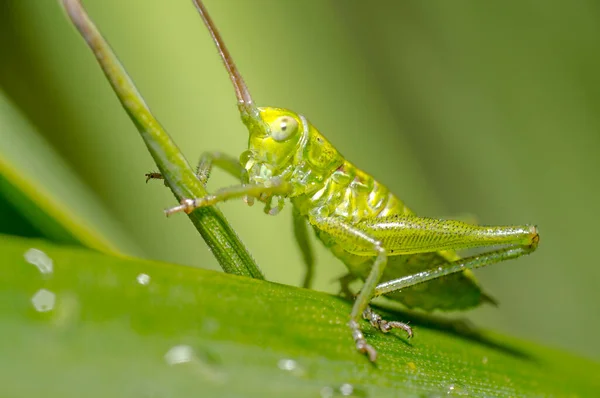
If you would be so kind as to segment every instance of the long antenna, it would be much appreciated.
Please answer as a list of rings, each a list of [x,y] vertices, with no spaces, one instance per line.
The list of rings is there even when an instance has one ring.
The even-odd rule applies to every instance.
[[[218,31],[201,0],[193,0],[194,3],[203,21],[210,33],[228,72],[230,78],[233,84],[239,102],[250,106],[253,102],[252,98],[244,81],[237,68]]]

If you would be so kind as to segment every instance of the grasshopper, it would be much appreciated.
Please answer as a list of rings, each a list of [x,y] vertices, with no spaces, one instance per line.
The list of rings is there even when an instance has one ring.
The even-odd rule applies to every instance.
[[[377,356],[376,351],[366,340],[359,326],[360,318],[368,320],[373,327],[383,332],[398,328],[404,330],[410,339],[413,333],[410,325],[396,321],[386,321],[369,307],[370,301],[379,295],[395,300],[410,308],[426,310],[464,310],[493,300],[482,291],[471,270],[531,253],[538,247],[539,237],[536,226],[481,226],[459,221],[418,217],[385,186],[344,158],[328,140],[302,115],[286,109],[273,107],[257,107],[224,42],[201,0],[193,1],[217,48],[234,88],[242,121],[249,131],[248,149],[238,159],[218,153],[205,153],[198,164],[197,176],[202,184],[207,184],[213,166],[220,167],[241,181],[239,185],[223,188],[205,197],[183,199],[178,206],[165,210],[166,215],[182,212],[189,213],[199,207],[212,205],[235,198],[242,198],[251,206],[255,199],[264,203],[266,214],[275,215],[282,211],[286,198],[292,203],[295,236],[300,246],[307,270],[303,286],[310,286],[314,264],[313,255],[308,238],[310,225],[321,242],[348,267],[349,275],[342,278],[343,290],[349,291],[349,284],[358,278],[365,282],[355,298],[348,324],[357,350],[374,362]],[[462,259],[455,250],[487,246],[488,251]],[[150,173],[147,178],[161,178],[159,173]]]

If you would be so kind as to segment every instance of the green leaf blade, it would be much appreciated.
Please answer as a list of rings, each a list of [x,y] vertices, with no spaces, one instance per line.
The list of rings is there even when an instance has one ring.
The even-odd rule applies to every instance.
[[[415,339],[407,343],[401,334],[378,334],[365,322],[362,329],[380,353],[376,367],[355,351],[346,324],[351,305],[336,297],[313,291],[187,267],[147,261],[116,258],[79,249],[54,246],[42,241],[3,237],[0,241],[0,305],[5,336],[0,342],[5,380],[0,389],[14,396],[30,396],[44,392],[45,396],[144,396],[150,395],[275,397],[318,396],[353,386],[356,396],[378,397],[459,395],[486,396],[593,396],[600,387],[600,365],[571,355],[491,333],[481,332],[479,342],[465,334],[443,331],[415,322]],[[43,275],[23,258],[23,254],[32,247],[43,250],[54,262],[53,273]],[[41,288],[55,294],[55,305],[46,312],[36,311],[31,300]]]
[[[56,242],[71,244],[79,244],[104,252],[117,254],[141,255],[141,250],[127,235],[118,222],[41,136],[4,94],[0,90],[0,193],[41,235]]]

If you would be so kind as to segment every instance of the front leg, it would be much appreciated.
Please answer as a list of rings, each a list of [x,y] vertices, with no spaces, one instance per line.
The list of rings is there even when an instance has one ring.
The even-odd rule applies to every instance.
[[[239,181],[243,183],[244,169],[240,163],[239,159],[223,153],[214,151],[216,152],[206,152],[202,154],[197,166],[196,175],[200,182],[206,187],[213,165],[225,171]]]
[[[196,176],[203,186],[206,186],[212,170],[214,165],[215,166],[225,171],[239,181],[243,183],[244,170],[238,159],[220,152],[215,151],[213,152],[204,152],[201,156],[196,169]],[[146,173],[146,181],[153,179],[163,179],[162,174],[157,172]]]
[[[292,186],[287,182],[276,179],[269,181],[269,184],[245,184],[222,188],[213,193],[201,198],[186,199],[182,199],[179,206],[176,206],[169,209],[165,210],[165,214],[169,216],[175,213],[180,212],[190,213],[197,208],[204,207],[212,205],[235,198],[246,197],[260,198],[266,196],[287,196],[292,190]]]

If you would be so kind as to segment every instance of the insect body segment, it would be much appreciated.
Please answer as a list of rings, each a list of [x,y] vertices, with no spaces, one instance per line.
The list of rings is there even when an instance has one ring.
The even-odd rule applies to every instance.
[[[430,310],[439,309],[448,310],[469,308],[491,299],[482,292],[470,270],[529,254],[537,248],[539,237],[535,226],[479,226],[457,221],[418,217],[386,187],[345,159],[305,117],[287,109],[255,106],[247,88],[220,36],[201,1],[194,0],[202,18],[216,44],[234,87],[242,120],[249,130],[249,148],[240,157],[241,167],[228,157],[212,154],[203,156],[198,171],[198,178],[205,184],[213,165],[222,167],[240,180],[240,185],[221,189],[206,197],[185,199],[179,206],[167,210],[167,214],[183,211],[189,212],[198,207],[242,197],[250,204],[254,198],[265,203],[265,212],[275,215],[283,208],[285,199],[289,199],[293,206],[295,235],[302,250],[307,268],[306,286],[310,283],[314,259],[307,236],[306,221],[310,224],[318,237],[348,268],[350,276],[344,280],[362,279],[364,284],[357,296],[350,315],[349,326],[357,349],[375,362],[377,352],[367,342],[359,326],[361,316],[384,333],[396,327],[405,330],[410,338],[412,331],[409,326],[400,322],[386,322],[367,306],[374,297],[382,295],[401,302],[407,306]],[[468,248],[501,246],[472,257],[461,258],[455,251]]]
[[[247,172],[246,182],[260,184],[272,184],[277,181],[287,181],[290,185],[290,190],[285,196],[291,198],[310,198],[323,188],[331,174],[344,163],[344,159],[330,143],[308,122],[306,118],[291,111],[279,108],[258,108],[262,123],[254,122],[247,126],[249,130],[249,149],[242,154],[241,159],[242,165]],[[268,197],[264,196],[258,199],[267,201]]]

